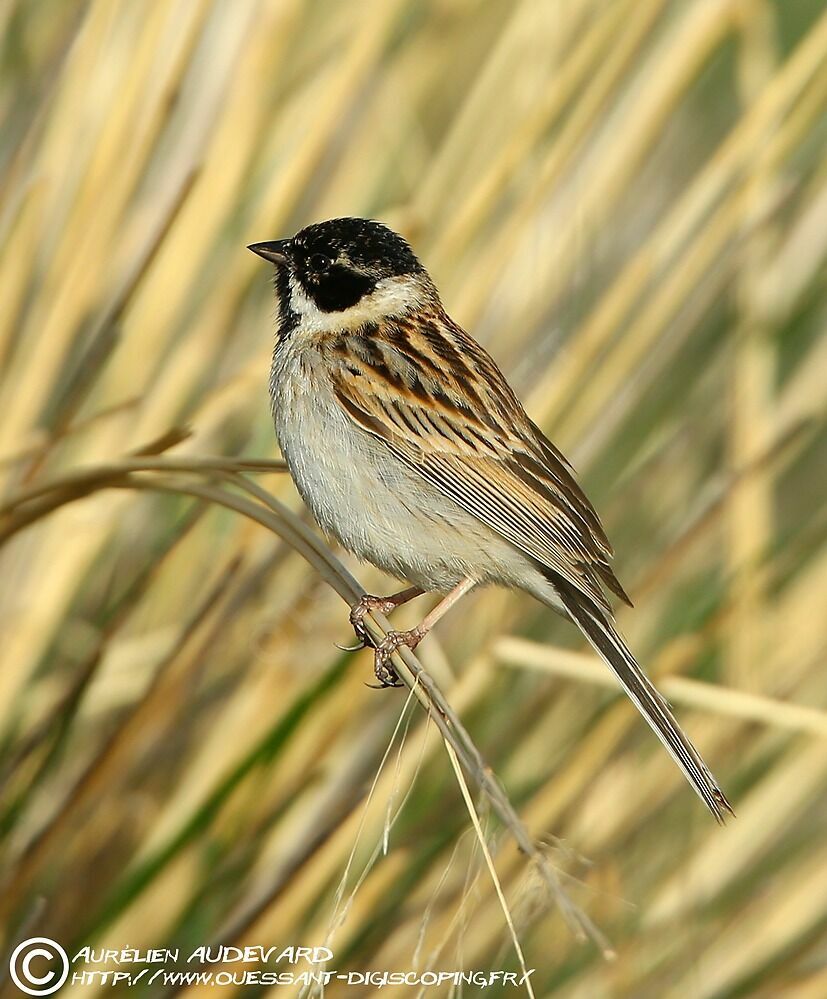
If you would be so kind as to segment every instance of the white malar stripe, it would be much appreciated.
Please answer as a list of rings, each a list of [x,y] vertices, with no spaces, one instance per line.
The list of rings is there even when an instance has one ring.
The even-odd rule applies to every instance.
[[[333,334],[356,330],[370,323],[379,323],[386,319],[400,315],[416,307],[423,299],[423,289],[416,277],[409,275],[396,276],[380,280],[373,291],[353,306],[342,311],[328,312],[321,310],[307,294],[292,272],[289,279],[292,309],[299,315],[299,327],[297,331],[302,339],[315,337],[321,334]]]

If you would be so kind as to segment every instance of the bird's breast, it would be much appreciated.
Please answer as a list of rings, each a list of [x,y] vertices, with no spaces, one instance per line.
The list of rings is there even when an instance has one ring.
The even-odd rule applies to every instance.
[[[354,425],[338,404],[321,358],[315,351],[286,352],[274,359],[270,384],[275,428],[283,455],[299,492],[321,526],[357,554],[367,557],[366,552],[380,537],[403,532],[411,516],[399,499],[414,474],[381,443]]]

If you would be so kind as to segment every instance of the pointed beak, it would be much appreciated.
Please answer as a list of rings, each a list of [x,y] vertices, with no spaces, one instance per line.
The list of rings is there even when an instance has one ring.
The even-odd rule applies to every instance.
[[[288,264],[290,260],[290,239],[250,244],[247,248],[264,259],[276,264]]]

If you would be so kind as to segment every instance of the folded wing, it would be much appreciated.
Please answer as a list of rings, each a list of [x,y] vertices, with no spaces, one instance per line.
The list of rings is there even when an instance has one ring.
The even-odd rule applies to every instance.
[[[414,324],[401,321],[337,338],[324,344],[336,399],[350,419],[382,442],[427,481],[535,561],[550,577],[559,576],[605,611],[610,610],[602,585],[629,603],[607,560],[613,553],[594,509],[578,486],[563,456],[531,421],[495,364],[476,342],[455,325],[418,322]]]

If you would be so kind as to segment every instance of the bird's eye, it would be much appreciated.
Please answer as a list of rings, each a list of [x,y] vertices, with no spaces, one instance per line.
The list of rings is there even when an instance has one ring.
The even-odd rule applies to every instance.
[[[328,268],[332,262],[331,258],[327,255],[323,253],[315,253],[310,256],[308,262],[311,269],[315,271],[322,271]]]

